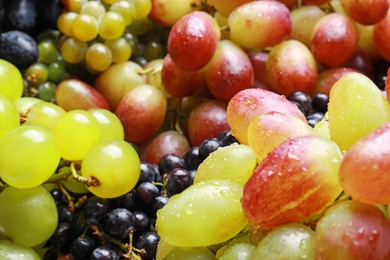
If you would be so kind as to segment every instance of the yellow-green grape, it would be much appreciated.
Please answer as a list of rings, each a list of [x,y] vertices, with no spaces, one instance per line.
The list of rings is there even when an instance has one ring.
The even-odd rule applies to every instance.
[[[326,117],[324,115],[324,118],[317,123],[314,127],[314,130],[320,134],[322,136],[328,139],[330,139],[329,127],[329,123]]]
[[[156,229],[161,238],[169,244],[179,247],[200,247],[212,245],[224,242],[232,238],[236,235],[246,226],[248,222],[244,215],[240,200],[242,196],[243,186],[237,183],[227,180],[205,180],[192,185],[181,193],[171,197],[167,204],[157,212]]]
[[[58,17],[57,22],[57,27],[60,32],[67,36],[71,37],[73,33],[72,32],[72,24],[78,15],[77,13],[73,12],[64,12]]]
[[[118,39],[125,32],[126,24],[125,26],[125,21],[121,14],[120,14],[116,12],[108,11],[99,18],[99,36],[104,39],[107,40],[111,40]]]
[[[56,48],[51,40],[44,40],[40,42],[39,42],[37,47],[39,52],[38,61],[45,64],[49,64],[53,62],[57,59],[58,53]]]
[[[105,42],[105,45],[111,50],[112,56],[112,62],[115,63],[119,63],[124,62],[130,59],[132,52],[131,47],[127,41],[123,38],[119,38],[115,40],[109,40]]]
[[[81,10],[82,6],[83,6],[89,1],[87,0],[67,0],[66,3],[66,8],[68,12],[72,12],[79,13]]]
[[[14,259],[35,260],[41,260],[41,258],[35,250],[30,247],[20,245],[11,241],[7,240],[0,240],[0,259]]]
[[[34,63],[27,68],[25,72],[25,77],[28,84],[32,86],[38,86],[43,83],[47,81],[49,73],[48,71],[48,67],[45,64],[41,63]]]
[[[390,105],[379,89],[369,78],[362,74],[357,73],[349,73],[341,77],[332,87],[330,91],[328,110],[330,138],[338,144],[341,150],[348,150],[350,146],[369,133],[380,126],[390,121]]]
[[[17,244],[24,246],[31,247],[41,244],[48,240],[55,231],[58,223],[58,211],[54,199],[47,190],[40,186],[37,186],[32,188],[20,189],[9,186],[5,190],[0,193],[0,203],[1,207],[0,222],[0,233]],[[3,259],[28,259],[24,257],[18,258],[9,258],[9,254],[7,258],[0,258]],[[31,167],[35,167],[33,163]]]
[[[118,197],[130,191],[137,184],[140,174],[140,159],[136,151],[131,144],[123,140],[113,139],[107,139],[97,143],[92,147],[90,149],[82,161],[81,171],[81,175],[85,177],[96,177],[100,185],[88,187],[89,191],[98,196],[104,198],[113,198]]]
[[[172,250],[176,248],[175,246],[171,245],[162,239],[160,238],[156,252],[156,260],[161,260],[165,259],[165,258]]]
[[[79,14],[74,20],[71,26],[72,34],[72,36],[76,39],[80,41],[87,42],[92,40],[96,38],[98,34],[98,23],[97,19],[93,16],[88,14]]]
[[[4,96],[0,95],[0,140],[7,133],[13,129],[18,127],[20,124],[20,118],[18,110],[14,103]]]
[[[5,60],[1,59],[0,60],[0,95],[7,97],[10,101],[14,102],[15,101],[22,96],[24,88],[23,78],[18,68],[11,63]]]
[[[17,188],[28,188],[40,185],[52,176],[58,166],[60,159],[60,153],[59,148],[53,135],[45,128],[40,126],[26,125],[22,125],[10,131],[0,139],[0,177],[8,184]]]
[[[98,141],[100,134],[100,128],[98,123],[93,115],[86,111],[82,110],[71,110],[66,113],[57,123],[55,127],[53,132],[59,146],[62,158],[66,160],[73,161],[79,161],[83,159],[85,155],[92,146]]]
[[[235,143],[231,145],[220,148],[210,154],[199,166],[194,179],[194,183],[197,183],[203,180],[218,179],[226,179],[237,183],[243,185],[245,184],[252,174],[257,163],[256,156],[249,146]]]
[[[102,16],[106,11],[104,6],[98,1],[89,1],[83,5],[80,11],[80,14],[86,14],[90,15],[94,17],[98,20],[100,16]]]
[[[216,259],[214,255],[207,247],[187,248],[181,248],[177,247],[170,252],[169,253],[164,259],[165,260],[185,260],[183,259],[192,260],[198,259],[205,260],[214,260]]]
[[[82,62],[84,59],[85,53],[88,47],[87,43],[78,40],[74,38],[70,37],[71,38],[66,39],[61,46],[60,50],[63,58],[66,62],[74,64]]]
[[[292,260],[309,259],[313,259],[314,237],[314,231],[307,226],[299,223],[289,223],[276,227],[261,240],[252,254],[251,259],[286,259]]]
[[[34,97],[29,97],[25,96],[27,97],[22,97],[16,100],[14,103],[18,110],[19,114],[25,114],[32,105],[39,102],[44,102],[42,99]]]
[[[46,101],[50,101],[54,99],[55,97],[56,84],[52,82],[48,81],[46,81],[38,86],[38,97],[43,100]]]
[[[243,260],[249,260],[253,259],[252,256],[254,250],[255,250],[256,246],[252,244],[248,241],[249,242],[243,242],[235,243],[231,245],[228,246],[218,259],[221,260],[234,260],[238,259]]]
[[[109,67],[112,63],[112,55],[111,51],[105,44],[101,43],[95,43],[91,45],[90,45],[87,50],[85,54],[85,59],[87,66],[93,70],[98,72],[103,71],[109,68]]]
[[[150,72],[146,74],[146,83],[155,87],[162,91],[167,98],[171,97],[171,95],[166,91],[162,82],[161,73],[163,65],[164,59],[155,59],[151,61],[150,61],[143,67],[145,71],[149,71],[150,69]]]
[[[134,5],[134,4],[124,0],[122,0],[112,4],[109,9],[109,11],[117,12],[122,15],[123,19],[124,17],[125,25],[127,26],[131,24],[133,20],[136,15],[136,9]]]
[[[152,8],[152,1],[150,0],[125,0],[135,5],[136,11],[134,19],[139,20],[144,18],[148,16]]]
[[[76,194],[84,194],[89,193],[89,191],[86,186],[82,183],[73,178],[72,174],[71,176],[70,174],[67,179],[61,182],[64,187],[69,191]]]
[[[64,109],[53,103],[44,101],[36,103],[30,107],[28,112],[26,116],[26,120],[25,125],[37,125],[42,126],[49,130],[49,131],[53,132],[55,127],[58,122],[66,113]]]
[[[118,1],[119,0],[100,0],[104,3],[110,5]]]
[[[118,117],[112,112],[108,110],[99,108],[95,108],[87,110],[96,118],[96,119],[99,124],[100,128],[100,135],[99,140],[100,140],[111,139],[109,138],[124,140],[124,129],[122,124]]]

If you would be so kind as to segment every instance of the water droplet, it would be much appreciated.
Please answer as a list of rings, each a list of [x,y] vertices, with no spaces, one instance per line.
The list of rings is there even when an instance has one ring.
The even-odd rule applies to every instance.
[[[308,244],[307,239],[302,239],[299,246],[301,250],[306,250],[308,246]]]
[[[193,214],[195,211],[193,205],[190,203],[186,205],[185,208],[185,213],[189,215]]]
[[[229,198],[231,194],[231,192],[230,191],[226,189],[222,189],[220,192],[220,195],[225,198]]]

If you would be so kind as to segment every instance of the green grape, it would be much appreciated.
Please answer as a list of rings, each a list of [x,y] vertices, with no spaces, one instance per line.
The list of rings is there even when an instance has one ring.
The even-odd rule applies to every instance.
[[[82,62],[84,60],[84,56],[86,51],[88,47],[87,43],[78,40],[74,38],[71,37],[66,39],[63,43],[60,48],[63,59],[67,62],[74,64]]]
[[[38,90],[39,92],[38,97],[43,100],[46,101],[52,101],[55,96],[55,94],[56,84],[52,82],[48,81],[46,81],[38,86]]]
[[[164,47],[160,43],[153,41],[146,43],[144,50],[143,51],[143,55],[146,59],[150,61],[156,59],[163,58],[164,56]]]
[[[124,129],[122,124],[118,117],[112,112],[108,110],[99,108],[95,108],[87,110],[96,118],[97,122],[98,121],[100,128],[100,135],[99,140],[103,140],[112,138],[117,139],[124,140]]]
[[[235,243],[231,245],[229,245],[218,259],[221,260],[235,260],[239,259],[242,260],[248,260],[253,259],[252,254],[256,246],[254,245],[249,242],[241,242],[239,243]]]
[[[98,1],[89,1],[83,5],[80,11],[80,14],[87,14],[92,16],[96,18],[94,19],[99,19],[99,17],[103,15],[106,11],[104,6],[103,5],[103,4]]]
[[[110,50],[112,54],[112,62],[117,63],[123,62],[127,61],[131,57],[132,51],[131,47],[128,42],[123,38],[119,38],[115,40],[109,40],[105,42],[105,44]]]
[[[67,179],[61,182],[64,187],[71,192],[77,194],[84,194],[89,193],[89,191],[86,186],[82,183],[73,178],[72,174],[71,176],[70,174]]]
[[[87,50],[85,55],[85,59],[87,66],[93,70],[98,72],[106,70],[112,63],[112,55],[111,51],[107,46],[102,43],[95,43],[91,45],[90,45]]]
[[[134,19],[138,20],[142,19],[148,16],[152,8],[152,1],[150,0],[125,0],[128,1],[130,3],[134,4],[136,10]]]
[[[107,40],[111,40],[118,39],[125,32],[126,24],[125,26],[125,21],[121,14],[120,14],[116,12],[109,11],[100,17],[98,22],[99,24],[99,36],[104,39]]]
[[[76,161],[82,160],[89,149],[98,141],[100,133],[100,128],[98,123],[94,116],[86,111],[77,109],[69,111],[63,116],[59,120],[56,125],[53,132],[59,146],[61,154],[61,157],[65,159],[65,160]]]
[[[76,12],[64,12],[58,17],[57,22],[57,27],[60,32],[69,37],[71,37],[73,33],[72,32],[72,24],[75,19],[78,15]]]
[[[0,60],[0,95],[2,95],[6,97],[13,102],[14,101],[15,101],[22,96],[24,89],[23,77],[22,76],[18,68],[11,63],[5,60],[1,59]]]
[[[138,154],[131,144],[123,140],[113,139],[107,139],[97,143],[93,146],[89,150],[82,161],[81,171],[81,175],[85,177],[91,177],[93,176],[99,180],[99,186],[92,186],[88,188],[94,195],[104,198],[113,198],[118,197],[130,191],[137,184],[140,174],[140,160]]]
[[[225,179],[233,181],[243,185],[245,184],[252,174],[254,169],[257,165],[256,156],[250,147],[245,145],[235,143],[231,145],[219,148],[208,156],[199,166],[195,175],[194,182],[195,184],[203,180],[218,179]]]
[[[201,247],[197,248],[176,248],[171,251],[164,259],[165,260],[214,260],[216,259],[214,255],[208,248],[204,247]]]
[[[131,50],[132,53],[136,51],[138,48],[139,41],[137,35],[127,30],[126,31],[122,36],[122,38],[126,40],[130,46]]]
[[[4,135],[13,129],[18,127],[20,124],[20,119],[18,110],[15,104],[10,101],[9,99],[4,96],[0,95],[0,141]]]
[[[276,227],[261,240],[252,254],[252,259],[273,259],[288,260],[313,259],[314,237],[314,231],[309,228],[309,227],[299,223],[289,223]]]
[[[42,126],[49,130],[49,131],[53,132],[55,127],[58,122],[66,113],[64,109],[54,103],[43,101],[32,105],[29,109],[29,112],[27,113],[25,125],[37,125]]]
[[[156,229],[161,238],[169,244],[179,247],[200,247],[212,245],[224,242],[232,238],[236,235],[247,225],[248,221],[245,217],[242,209],[240,200],[242,196],[243,190],[242,185],[236,183],[228,180],[206,180],[194,184],[179,194],[172,196],[166,205],[157,212]]]
[[[127,30],[136,35],[140,35],[144,34],[149,31],[153,28],[153,22],[147,17],[143,17],[145,18],[134,20],[127,28]]]
[[[68,0],[63,2],[66,3],[66,9],[68,12],[72,12],[79,13],[81,10],[82,6],[83,6],[89,1],[87,0]]]
[[[41,63],[35,63],[31,65],[30,65],[25,72],[25,77],[28,84],[34,86],[38,86],[43,83],[47,81],[49,72],[48,73],[48,68],[45,64]]]
[[[58,84],[59,83],[63,80],[63,76],[65,73],[65,65],[64,61],[63,61],[58,60],[53,62],[48,65],[48,71],[49,73],[48,80]]]
[[[21,188],[28,188],[40,185],[48,179],[55,172],[60,160],[60,154],[59,149],[53,136],[47,129],[41,126],[26,125],[22,125],[7,133],[0,141],[0,177],[8,184],[14,187]]]
[[[0,222],[0,232],[8,239],[20,245],[30,247],[38,245],[48,240],[54,232],[58,223],[58,217],[57,208],[54,200],[50,193],[41,186],[37,186],[32,188],[20,189],[8,186],[4,191],[0,193],[0,203],[1,207]]]
[[[39,54],[38,61],[47,65],[55,61],[58,55],[58,52],[55,46],[51,40],[44,40],[40,42],[39,42],[37,47],[38,47]]]
[[[133,20],[136,15],[136,9],[134,5],[134,4],[124,0],[122,0],[112,4],[109,9],[109,11],[117,12],[122,15],[123,19],[124,17],[125,25],[127,26],[131,24]]]
[[[88,14],[79,14],[74,20],[71,26],[72,34],[74,38],[80,41],[87,42],[92,40],[96,38],[98,34],[98,30],[99,28],[97,19],[93,16]]]
[[[41,259],[37,252],[33,249],[29,247],[20,245],[8,240],[0,240],[0,259],[12,259],[35,260],[39,260]]]
[[[104,3],[110,5],[118,1],[119,0],[100,0]]]
[[[36,97],[22,97],[18,99],[14,102],[14,103],[18,110],[19,114],[25,114],[29,108],[33,105],[38,102],[43,102],[43,100]]]

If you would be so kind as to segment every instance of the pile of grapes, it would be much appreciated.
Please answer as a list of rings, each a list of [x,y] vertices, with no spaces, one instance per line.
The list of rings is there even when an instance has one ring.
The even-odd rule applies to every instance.
[[[243,260],[262,259],[390,259],[390,177],[388,173],[390,132],[390,8],[389,0],[235,0],[30,0],[0,1],[0,259],[89,260],[105,259],[172,260],[197,259]]]

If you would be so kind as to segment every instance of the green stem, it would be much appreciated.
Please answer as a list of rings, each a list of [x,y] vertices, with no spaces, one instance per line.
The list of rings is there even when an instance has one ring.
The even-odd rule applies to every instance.
[[[79,176],[75,167],[75,163],[71,161],[70,168],[73,178],[82,183],[88,187],[94,186],[98,186],[99,184],[99,182],[97,178],[93,176],[89,177],[85,177],[80,175]]]

